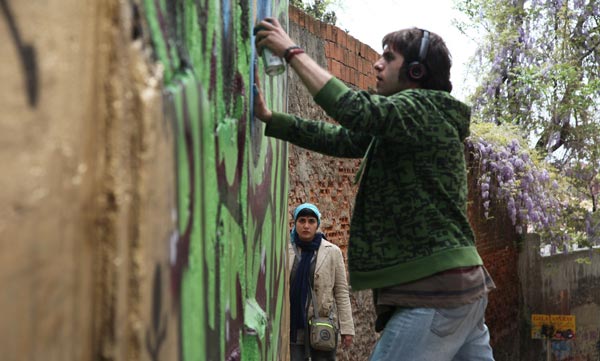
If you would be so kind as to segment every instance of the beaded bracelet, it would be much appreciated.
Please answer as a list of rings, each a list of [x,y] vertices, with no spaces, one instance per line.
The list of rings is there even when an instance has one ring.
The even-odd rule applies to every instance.
[[[284,52],[283,58],[286,59],[288,56],[291,50],[292,51],[294,49],[299,49],[300,47],[296,45],[295,45],[288,47]]]
[[[284,58],[288,64],[289,63],[295,55],[299,54],[304,53],[304,50],[298,46],[292,46],[288,48],[287,48],[284,53]]]

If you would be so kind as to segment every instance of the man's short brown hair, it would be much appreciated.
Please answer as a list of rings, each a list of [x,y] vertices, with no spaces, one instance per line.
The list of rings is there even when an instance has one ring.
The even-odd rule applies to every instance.
[[[425,66],[427,73],[422,79],[418,80],[422,88],[426,89],[439,90],[451,92],[452,86],[450,79],[450,70],[452,63],[451,56],[442,38],[434,33],[430,32],[429,41],[426,55],[421,63]],[[408,72],[408,64],[419,60],[419,53],[424,30],[416,28],[409,28],[390,33],[383,37],[382,44],[384,48],[387,46],[404,57],[403,71]]]

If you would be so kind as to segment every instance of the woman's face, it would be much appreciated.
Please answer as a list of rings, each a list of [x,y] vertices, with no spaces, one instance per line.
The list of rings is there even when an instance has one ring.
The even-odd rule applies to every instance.
[[[310,216],[301,216],[297,218],[295,225],[296,231],[300,240],[306,242],[311,242],[315,236],[317,231],[318,225],[318,221],[316,217]]]

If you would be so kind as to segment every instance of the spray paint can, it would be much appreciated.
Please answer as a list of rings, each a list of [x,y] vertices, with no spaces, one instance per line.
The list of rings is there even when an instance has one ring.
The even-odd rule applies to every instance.
[[[286,67],[284,62],[282,58],[276,55],[270,50],[267,48],[263,48],[261,54],[262,59],[265,71],[271,77],[279,75],[284,72]],[[264,27],[260,26],[256,26],[254,29],[254,35]]]
[[[265,70],[266,73],[270,76],[276,76],[282,74],[285,70],[285,65],[282,58],[272,53],[269,49],[266,48],[262,50],[262,58]]]

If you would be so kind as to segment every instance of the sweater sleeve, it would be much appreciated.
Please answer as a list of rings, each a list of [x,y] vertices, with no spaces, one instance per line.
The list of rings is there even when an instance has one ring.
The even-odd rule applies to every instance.
[[[426,91],[418,90],[405,90],[390,96],[374,95],[364,91],[356,91],[348,89],[340,80],[333,78],[326,85],[313,99],[325,110],[327,114],[335,119],[344,127],[354,132],[366,133],[379,138],[389,138],[399,141],[417,141],[421,135],[422,129],[428,126],[429,115],[436,112],[434,105],[428,98]]]
[[[273,112],[273,117],[267,124],[265,130],[265,135],[275,137],[282,140],[288,141],[298,146],[327,155],[339,157],[352,158],[359,158],[363,156],[371,140],[371,136],[365,133],[355,132],[336,124],[329,123],[322,121],[314,121],[303,119],[299,117],[283,113]]]

